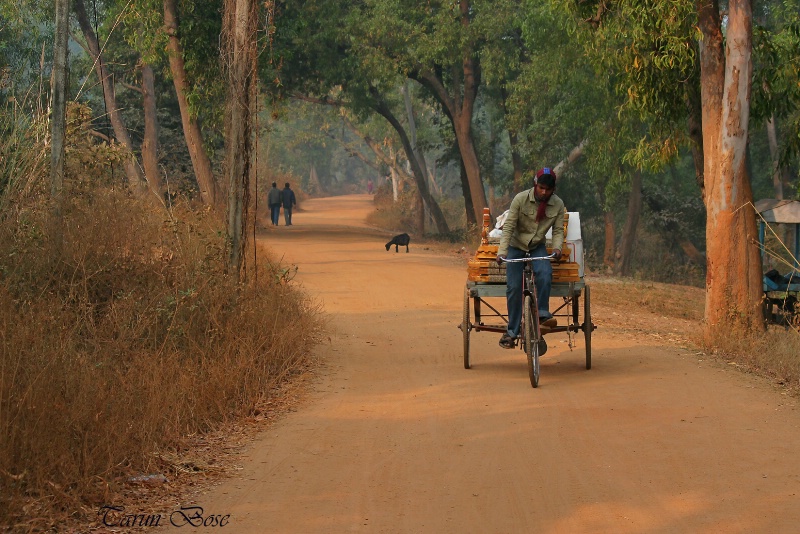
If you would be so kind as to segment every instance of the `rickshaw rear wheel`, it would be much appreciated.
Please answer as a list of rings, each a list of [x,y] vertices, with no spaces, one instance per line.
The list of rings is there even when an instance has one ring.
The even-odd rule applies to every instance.
[[[587,370],[591,369],[591,338],[593,327],[591,320],[590,299],[590,289],[587,284],[584,288],[584,321],[582,329],[583,329],[585,337],[586,363],[586,368]]]
[[[464,355],[464,369],[471,369],[469,352],[470,346],[470,332],[471,328],[470,317],[470,292],[469,287],[465,288],[463,310],[463,317],[461,327],[463,337]]]

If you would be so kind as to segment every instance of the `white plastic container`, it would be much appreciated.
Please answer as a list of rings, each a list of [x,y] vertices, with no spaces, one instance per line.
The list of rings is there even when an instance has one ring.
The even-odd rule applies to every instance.
[[[584,253],[581,233],[580,218],[579,212],[569,212],[568,225],[565,240],[565,250],[561,251],[565,253],[569,250],[569,256],[568,261],[578,263],[579,267],[579,277],[584,278]],[[546,235],[547,245],[550,246],[552,237],[552,228]]]

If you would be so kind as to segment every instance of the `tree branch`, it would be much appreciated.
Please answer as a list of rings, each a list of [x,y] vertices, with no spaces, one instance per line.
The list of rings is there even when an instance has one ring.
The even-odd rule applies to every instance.
[[[73,32],[70,32],[70,36],[84,51],[87,55],[91,55],[91,54],[87,45],[80,39],[79,39],[77,34]]]
[[[451,120],[456,110],[454,103],[440,79],[434,73],[426,69],[413,71],[409,73],[409,78],[413,79],[427,88],[440,103]]]
[[[322,98],[314,97],[297,93],[291,95],[291,99],[307,102],[323,105],[334,106],[338,107],[343,106],[349,106],[351,103],[338,100],[332,100],[325,97]]]
[[[560,176],[561,173],[568,164],[572,164],[575,160],[583,154],[583,151],[588,141],[587,139],[583,139],[577,146],[572,149],[567,157],[556,165],[553,169],[556,175],[556,176]]]
[[[602,23],[604,17],[609,10],[608,0],[601,0],[597,5],[596,11],[594,16],[584,19],[584,22],[590,24],[593,28],[597,29]]]
[[[110,144],[112,143],[112,142],[111,138],[100,132],[96,130],[91,129],[87,132],[91,135],[99,138],[102,139]]]
[[[460,74],[455,79],[461,78],[463,85],[463,99],[459,106],[460,110],[472,117],[472,107],[474,103],[480,83],[480,69],[478,57],[474,55],[471,49],[464,53]],[[461,18],[461,22],[466,32],[470,24],[469,15],[470,6],[468,0],[461,0],[460,4]]]
[[[357,136],[363,140],[371,149],[382,163],[392,168],[405,180],[412,182],[413,178],[398,165],[397,162],[385,154],[381,149],[379,144],[369,136],[361,132],[347,117],[343,117],[343,120],[346,126]],[[362,155],[355,155],[364,161],[367,160]]]
[[[381,169],[380,166],[376,163],[368,158],[358,150],[351,146],[345,143],[341,140],[330,134],[326,134],[331,138],[339,142],[344,150],[352,157],[354,157],[360,160],[367,165],[380,173]]]
[[[121,85],[126,88],[132,90],[141,94],[144,94],[144,91],[141,87],[126,83],[127,82],[120,82]]]

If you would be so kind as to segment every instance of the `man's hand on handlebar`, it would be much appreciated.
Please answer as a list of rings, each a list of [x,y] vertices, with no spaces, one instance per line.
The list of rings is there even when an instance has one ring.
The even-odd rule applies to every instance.
[[[501,264],[505,262],[513,263],[526,262],[530,262],[536,260],[558,260],[562,257],[562,253],[560,249],[554,249],[550,255],[539,257],[533,257],[527,256],[523,258],[512,259],[508,259],[506,255],[497,255],[496,260],[497,264]]]

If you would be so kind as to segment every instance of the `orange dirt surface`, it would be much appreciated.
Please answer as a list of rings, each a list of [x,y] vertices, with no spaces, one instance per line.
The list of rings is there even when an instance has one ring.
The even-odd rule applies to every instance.
[[[294,225],[263,232],[263,244],[285,262],[300,266],[295,281],[318,300],[331,319],[331,340],[317,349],[323,365],[303,403],[269,428],[246,449],[238,474],[196,498],[207,514],[231,514],[226,530],[241,533],[319,533],[362,532],[388,533],[647,532],[797,532],[800,527],[800,417],[795,400],[763,380],[706,358],[683,341],[693,322],[662,318],[632,306],[612,310],[593,297],[592,370],[586,370],[583,336],[571,351],[565,334],[550,334],[548,352],[542,359],[539,389],[531,389],[524,352],[498,348],[499,334],[472,331],[470,370],[464,370],[461,323],[467,256],[426,249],[412,239],[409,253],[384,250],[390,235],[367,227],[362,221],[373,206],[367,194],[309,200],[293,216]]]

